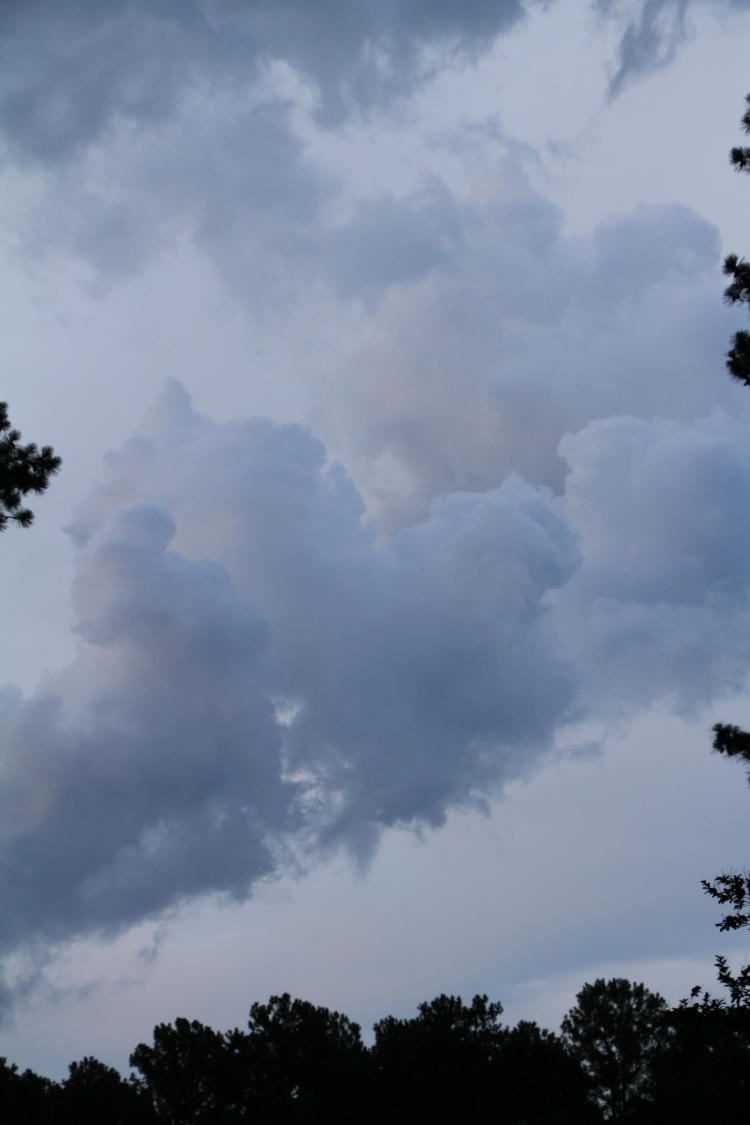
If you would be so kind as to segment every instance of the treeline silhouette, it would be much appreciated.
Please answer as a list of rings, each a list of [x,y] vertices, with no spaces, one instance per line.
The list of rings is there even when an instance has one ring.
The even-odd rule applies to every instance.
[[[345,1015],[283,994],[251,1007],[247,1030],[219,1031],[183,1018],[155,1027],[152,1044],[138,1044],[130,1057],[131,1073],[127,1078],[91,1056],[71,1064],[65,1081],[55,1082],[0,1060],[0,1122],[4,1125],[205,1125],[313,1123],[331,1125],[378,1122],[491,1123],[498,1125],[581,1125],[600,1122],[673,1123],[745,1118],[750,1090],[750,1008],[696,993],[675,1008],[640,984],[617,978],[585,985],[556,1035],[524,1020],[511,1028],[501,1022],[502,1005],[477,995],[468,1006],[458,997],[443,995],[420,1005],[414,1019],[385,1018],[375,1025],[373,1045],[364,1045],[359,1026]]]

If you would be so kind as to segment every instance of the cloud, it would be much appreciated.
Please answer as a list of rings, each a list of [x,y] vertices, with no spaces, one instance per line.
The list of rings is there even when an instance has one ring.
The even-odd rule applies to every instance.
[[[547,641],[543,595],[570,575],[577,553],[554,500],[512,480],[491,496],[458,496],[442,504],[425,527],[412,529],[384,552],[361,522],[362,502],[340,468],[326,465],[325,449],[303,428],[256,421],[215,425],[192,414],[181,389],[171,386],[143,432],[111,460],[109,478],[73,528],[81,549],[74,591],[79,651],[74,663],[27,697],[6,689],[2,721],[4,947],[35,937],[57,940],[82,931],[123,927],[187,897],[212,891],[241,896],[274,867],[286,838],[308,847],[344,841],[356,851],[369,851],[380,828],[397,822],[438,824],[451,805],[479,801],[486,790],[527,771],[548,743],[570,688]],[[535,687],[533,672],[545,667],[543,695]]]
[[[137,504],[119,511],[82,561],[74,593],[81,644],[77,663],[27,700],[7,693],[3,719],[3,945],[33,935],[56,939],[84,926],[112,927],[214,886],[243,895],[249,881],[273,866],[263,838],[269,826],[283,826],[290,799],[280,775],[280,743],[272,706],[253,685],[253,671],[268,640],[265,626],[215,563],[189,562],[166,548],[174,530],[168,515],[148,504]]]
[[[683,714],[691,716],[726,692],[741,690],[747,676],[750,572],[747,561],[747,498],[750,493],[750,462],[746,443],[747,423],[719,411],[686,424],[663,419],[613,418],[597,421],[563,441],[560,449],[569,466],[565,493],[566,511],[578,535],[583,563],[557,600],[561,633],[571,643],[581,670],[578,681],[586,709],[609,706],[624,713],[664,698]]]
[[[346,464],[385,531],[392,531],[424,515],[432,499],[450,491],[494,488],[512,471],[560,491],[564,467],[557,450],[562,434],[613,413],[695,417],[719,400],[729,405],[733,391],[705,374],[718,366],[734,321],[718,300],[720,247],[717,228],[688,208],[674,203],[645,205],[602,222],[590,235],[567,236],[561,211],[532,187],[523,165],[529,157],[494,137],[501,154],[483,182],[453,186],[435,174],[399,191],[349,191],[317,149],[321,135],[296,119],[293,104],[259,99],[252,102],[195,98],[169,125],[114,146],[82,195],[76,182],[61,186],[32,220],[36,247],[56,244],[91,263],[106,279],[138,270],[160,249],[188,237],[252,316],[260,339],[270,309],[292,337],[306,315],[338,336],[340,359],[314,371],[314,394],[305,365],[286,362],[279,378],[295,401],[293,416],[308,420],[332,454]],[[356,142],[343,150],[355,160]]]
[[[434,75],[445,59],[473,59],[523,20],[530,9],[542,6],[539,0],[402,0],[384,5],[375,0],[332,0],[314,7],[302,0],[251,0],[188,0],[176,6],[164,0],[133,0],[129,3],[101,5],[92,0],[29,0],[21,6],[5,4],[0,14],[0,132],[13,160],[43,167],[69,166],[98,146],[107,146],[123,129],[127,134],[168,124],[192,96],[248,97],[274,63],[284,62],[311,88],[320,124],[335,128],[353,115],[386,109]],[[692,0],[641,0],[636,15],[625,22],[610,92],[617,93],[632,78],[668,64],[687,34],[687,18]],[[617,0],[591,0],[602,13],[622,22]],[[748,0],[722,0],[724,8],[747,10]]]
[[[445,260],[420,279],[385,294],[359,344],[349,350],[322,409],[311,414],[311,422],[362,483],[370,508],[391,530],[422,516],[433,497],[458,489],[479,490],[494,487],[511,472],[561,491],[565,469],[557,449],[564,433],[581,429],[593,418],[628,413],[689,419],[709,410],[717,400],[743,411],[733,387],[705,373],[717,367],[731,329],[730,318],[717,300],[720,251],[717,229],[689,209],[675,204],[644,206],[601,223],[589,236],[565,236],[560,212],[519,177],[490,200],[456,202],[448,229],[456,232],[444,247]]]
[[[6,952],[33,938],[47,941],[125,927],[186,898],[211,892],[241,897],[296,856],[304,862],[340,844],[365,858],[388,825],[441,825],[450,808],[475,806],[536,769],[568,722],[633,714],[663,699],[685,712],[740,686],[750,657],[744,505],[750,483],[747,424],[720,413],[689,423],[616,417],[591,424],[561,444],[568,472],[561,496],[513,477],[482,493],[456,492],[434,502],[427,517],[379,544],[354,486],[307,428],[264,421],[215,423],[194,413],[183,390],[172,383],[138,433],[110,458],[105,476],[70,528],[80,550],[73,595],[79,648],[75,660],[28,696],[4,688],[0,721],[4,912],[0,940]]]
[[[533,285],[547,284],[529,258],[534,253],[557,265],[561,217],[531,189],[523,168],[536,157],[504,137],[496,119],[503,105],[488,104],[484,137],[501,156],[493,204],[472,186],[450,184],[440,165],[467,135],[477,149],[479,132],[457,122],[454,137],[429,137],[427,118],[404,130],[405,103],[391,119],[393,139],[376,154],[378,163],[405,164],[418,134],[430,149],[396,188],[368,183],[352,171],[367,150],[368,108],[381,123],[387,100],[433,78],[438,67],[425,64],[427,46],[452,44],[462,49],[441,60],[444,68],[482,48],[524,16],[521,3],[358,5],[325,5],[311,20],[309,6],[194,2],[178,6],[141,1],[126,7],[94,5],[77,0],[53,8],[38,0],[18,10],[4,9],[6,66],[0,69],[0,127],[10,159],[28,170],[20,234],[24,256],[57,254],[87,263],[101,287],[138,274],[168,248],[189,240],[204,254],[223,280],[255,312],[314,293],[375,307],[385,294],[444,272],[468,266],[473,253],[505,274],[504,301],[518,303]],[[641,38],[657,37],[656,24],[670,5],[648,1],[641,12]],[[651,232],[669,253],[668,240],[651,222]]]
[[[119,125],[147,128],[170,119],[190,89],[248,89],[267,60],[283,59],[318,87],[322,117],[334,122],[358,107],[365,110],[413,87],[426,71],[424,52],[428,47],[467,52],[484,49],[494,37],[524,17],[523,0],[426,3],[415,0],[386,5],[370,0],[353,5],[341,0],[312,7],[303,0],[288,0],[282,5],[264,0],[189,0],[176,6],[164,0],[144,0],[104,6],[91,0],[31,0],[21,8],[5,5],[0,16],[0,73],[0,127],[15,157],[46,165],[63,163],[103,140]]]
[[[323,278],[336,289],[370,300],[378,287],[430,268],[439,255],[441,231],[433,239],[429,211],[388,198],[360,201],[362,213],[341,221],[341,180],[317,166],[309,153],[311,133],[329,134],[334,128],[385,110],[433,76],[441,63],[473,57],[525,16],[523,0],[426,3],[410,0],[394,5],[337,2],[321,5],[193,0],[177,6],[157,0],[103,6],[86,0],[33,0],[21,10],[6,5],[0,15],[0,134],[8,162],[26,174],[27,226],[24,233],[24,253],[64,253],[90,265],[100,286],[139,272],[166,246],[187,237],[205,251],[227,281],[261,307],[283,291]],[[389,215],[389,235],[410,240],[401,254],[387,253],[377,234]],[[371,259],[372,273],[360,274],[363,253]],[[429,195],[417,186],[415,203]]]
[[[670,65],[680,47],[689,37],[690,31],[688,18],[691,5],[705,3],[707,0],[641,0],[637,13],[627,24],[619,44],[617,68],[610,82],[609,89],[611,97],[619,94],[631,81]],[[722,8],[743,11],[750,9],[749,0],[709,0],[709,9]],[[617,0],[596,0],[597,7],[606,14],[618,15]]]

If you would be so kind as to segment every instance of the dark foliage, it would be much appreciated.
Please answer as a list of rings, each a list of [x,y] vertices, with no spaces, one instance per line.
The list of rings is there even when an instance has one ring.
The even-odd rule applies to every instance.
[[[502,1004],[489,1002],[487,996],[475,996],[470,1006],[464,1005],[459,997],[443,995],[419,1006],[417,1018],[397,1019],[390,1016],[375,1025],[374,1061],[381,1119],[395,1122],[412,1122],[419,1119],[441,1122],[460,1120],[470,1123],[498,1120],[497,1109],[492,1095],[495,1067],[502,1048],[503,1030],[501,1023]]]
[[[236,1030],[222,1034],[196,1021],[177,1019],[174,1024],[160,1024],[155,1028],[153,1047],[141,1043],[131,1055],[130,1064],[139,1071],[138,1088],[147,1096],[159,1123],[178,1124],[233,1125],[238,1122],[272,1123],[347,1122],[360,1119],[366,1105],[367,1053],[361,1041],[360,1028],[345,1016],[285,995],[251,1007],[248,1033]]]
[[[705,892],[716,900],[723,906],[729,905],[733,908],[730,913],[725,914],[721,920],[717,923],[717,927],[724,932],[742,928],[750,924],[750,874],[746,873],[723,873],[716,877],[712,882],[704,879],[701,884]]]
[[[44,446],[40,451],[35,444],[20,445],[20,432],[10,427],[7,404],[0,401],[0,532],[12,521],[22,527],[28,527],[34,519],[32,510],[22,507],[24,496],[30,492],[40,494],[45,491],[52,476],[59,470],[61,459],[50,446]]]
[[[271,1125],[429,1122],[433,1125],[599,1125],[603,1120],[637,1125],[678,1125],[707,1120],[743,1119],[750,1094],[750,1008],[695,993],[674,1010],[640,984],[616,979],[584,985],[559,1037],[525,1020],[512,1029],[501,1024],[502,1006],[478,995],[468,1006],[458,997],[443,995],[420,1006],[414,1019],[385,1018],[376,1025],[373,1048],[363,1046],[358,1026],[342,1014],[284,995],[251,1007],[248,1030],[220,1033],[198,1022],[181,1019],[155,1027],[152,1045],[139,1044],[130,1059],[138,1074],[128,1079],[91,1056],[70,1065],[68,1079],[58,1084],[0,1061],[0,1125],[236,1125]]]
[[[738,1121],[745,1118],[750,1094],[750,1012],[747,1008],[730,1007],[695,988],[691,998],[666,1014],[664,1021],[665,1038],[670,1048],[657,1054],[652,1063],[652,1103],[644,1121],[668,1125],[690,1125],[698,1121]]]
[[[0,1058],[0,1124],[5,1125],[26,1125],[30,1122],[46,1125],[53,1123],[53,1103],[56,1086],[47,1079],[39,1076],[28,1070],[20,1074],[14,1064],[8,1064],[5,1058]]]
[[[716,723],[713,728],[713,749],[717,752],[725,754],[729,757],[740,757],[750,765],[750,733],[744,731],[735,725]]]
[[[501,1025],[502,1005],[489,1002],[486,996],[476,996],[469,1007],[457,997],[443,995],[419,1006],[417,1018],[402,1020],[389,1017],[376,1024],[373,1057],[377,1120],[403,1124],[424,1120],[446,1124],[460,1121],[472,1125],[491,1122],[495,1125],[581,1125],[599,1118],[587,1099],[588,1083],[577,1061],[568,1054],[559,1038],[525,1021],[512,1030]]]
[[[703,890],[723,907],[731,907],[716,925],[722,932],[731,931],[750,926],[750,872],[723,872],[712,881],[702,880]],[[713,749],[729,757],[741,758],[750,768],[750,733],[734,725],[718,723],[713,726]],[[737,1009],[750,1003],[750,965],[746,965],[735,974],[731,970],[725,957],[717,956],[716,963],[719,982],[728,990],[732,1008]],[[724,259],[724,273],[733,278],[724,295],[726,300],[733,304],[740,303],[750,307],[750,262],[733,254]],[[731,374],[750,387],[750,333],[738,331],[733,340],[733,346],[727,357],[727,365]],[[730,162],[737,171],[750,172],[750,147],[731,149]],[[744,132],[750,135],[750,93],[745,98],[747,108],[742,119]]]
[[[730,162],[734,168],[740,171],[750,171],[750,148],[746,147],[732,147],[730,154]],[[750,134],[750,94],[747,94],[745,100],[748,107],[743,115],[741,123],[746,134]]]
[[[365,1119],[367,1079],[367,1053],[362,1042],[359,1026],[343,1014],[285,995],[270,998],[268,1004],[255,1004],[251,1007],[245,1049],[247,1084],[246,1102],[253,1108],[254,1120],[272,1123],[346,1123]]]
[[[750,873],[723,873],[712,881],[702,880],[701,884],[705,892],[712,897],[723,906],[729,905],[732,909],[716,925],[723,932],[742,928],[750,924]],[[738,757],[748,764],[750,781],[750,734],[735,725],[716,723],[713,728],[713,749],[729,757]]]
[[[94,1057],[85,1057],[82,1061],[70,1063],[68,1078],[55,1090],[52,1100],[54,1125],[99,1125],[104,1121],[109,1125],[146,1125],[157,1121],[145,1094],[134,1082],[124,1080],[116,1069],[107,1066]]]
[[[727,256],[724,262],[724,273],[733,279],[725,291],[725,299],[731,304],[743,304],[750,307],[750,263],[734,254]],[[745,385],[750,387],[750,332],[740,331],[734,335],[731,348],[726,357],[726,365],[731,375]],[[730,162],[737,171],[750,173],[750,147],[733,147],[730,153]],[[741,124],[746,134],[750,134],[750,108],[744,113]],[[750,107],[750,94],[745,99],[748,107]]]
[[[585,1125],[600,1121],[599,1112],[590,1099],[590,1082],[579,1061],[567,1049],[562,1039],[532,1022],[522,1021],[514,1028],[508,1030],[505,1036],[496,1078],[495,1103],[499,1107],[497,1120],[526,1125]]]
[[[718,929],[723,932],[733,931],[750,926],[750,871],[740,872],[726,872],[719,875],[712,881],[702,879],[701,884],[705,892],[722,906],[731,908],[716,924]],[[737,1008],[750,1005],[750,965],[743,966],[735,973],[731,970],[727,959],[721,955],[716,958],[717,977],[720,983],[727,989],[732,1007]],[[735,725],[717,723],[713,728],[713,749],[731,758],[739,758],[750,766],[750,734]],[[750,781],[750,767],[747,775]]]
[[[651,1100],[651,1076],[653,1059],[665,1046],[664,1018],[668,1008],[664,998],[641,985],[621,978],[606,980],[599,978],[592,984],[586,984],[576,996],[577,1004],[567,1014],[562,1023],[563,1040],[573,1057],[577,1059],[590,1080],[591,1097],[607,1121],[618,1122],[637,1120]]]
[[[415,1019],[386,1018],[376,1025],[376,1043],[370,1050],[363,1045],[358,1025],[344,1015],[285,995],[251,1007],[248,1031],[218,1032],[198,1022],[182,1019],[155,1027],[152,1045],[140,1043],[130,1058],[137,1074],[128,1079],[92,1057],[70,1065],[69,1077],[60,1085],[0,1062],[0,1125],[87,1125],[100,1122],[109,1125],[232,1125],[242,1122],[254,1125],[341,1125],[417,1121],[504,1125],[597,1125],[601,1118],[589,1099],[586,1075],[558,1037],[526,1021],[511,1029],[501,1025],[502,1006],[478,995],[468,1006],[458,997],[442,996],[420,1006]]]
[[[230,1032],[224,1035],[198,1022],[179,1018],[173,1024],[159,1024],[153,1031],[153,1047],[140,1043],[131,1054],[130,1063],[139,1073],[136,1085],[142,1096],[148,1101],[157,1121],[175,1125],[191,1123],[210,1125],[229,1125],[244,1120],[243,1061]]]

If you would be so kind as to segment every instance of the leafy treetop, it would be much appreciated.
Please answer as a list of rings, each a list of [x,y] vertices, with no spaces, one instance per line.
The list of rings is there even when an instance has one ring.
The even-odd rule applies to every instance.
[[[725,259],[723,268],[725,275],[733,279],[725,291],[724,296],[729,304],[743,304],[750,307],[750,262],[731,253]],[[750,387],[750,332],[740,331],[734,335],[731,348],[726,357],[726,364],[730,374],[745,385]],[[750,147],[732,147],[730,154],[730,162],[737,171],[750,173]],[[742,118],[742,125],[745,132],[750,136],[750,93],[745,100],[748,107]]]
[[[0,402],[0,531],[4,530],[10,520],[22,527],[28,527],[33,521],[33,511],[22,506],[23,497],[30,492],[40,494],[45,491],[52,476],[59,470],[61,459],[50,446],[43,446],[40,451],[34,443],[20,445],[20,432],[12,428],[8,416],[7,402]]]

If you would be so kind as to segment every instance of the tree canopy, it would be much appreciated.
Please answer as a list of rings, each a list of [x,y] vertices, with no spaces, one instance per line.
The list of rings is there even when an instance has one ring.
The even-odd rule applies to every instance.
[[[27,527],[33,522],[34,514],[30,509],[22,506],[25,495],[31,492],[41,494],[46,490],[52,476],[57,473],[61,464],[61,458],[55,454],[51,446],[43,446],[40,450],[35,443],[20,445],[20,432],[12,428],[9,420],[7,403],[0,401],[0,531],[4,530],[10,520],[20,527]]]
[[[724,261],[724,274],[733,279],[724,292],[725,299],[731,304],[743,304],[750,308],[750,262],[734,254],[729,254]],[[746,331],[739,331],[733,337],[732,346],[726,357],[726,364],[730,374],[745,385],[750,387],[750,334]],[[750,173],[750,147],[732,147],[730,154],[730,162],[735,169],[740,172]],[[745,100],[748,107],[742,118],[742,128],[750,136],[750,93]]]
[[[723,872],[712,881],[702,880],[702,889],[722,906],[730,908],[716,925],[722,931],[731,931],[750,926],[750,871],[740,872]],[[717,752],[744,761],[750,768],[750,733],[733,724],[716,723],[713,728],[713,749]],[[725,292],[725,298],[732,304],[740,303],[750,307],[750,262],[732,253],[724,261],[724,273],[734,279]],[[746,965],[737,973],[733,973],[726,958],[717,955],[716,962],[719,982],[727,988],[733,1007],[750,1004],[750,965]],[[750,332],[740,331],[734,335],[731,351],[727,354],[727,366],[731,374],[745,385],[750,387]],[[730,163],[738,171],[750,173],[750,147],[733,147],[730,153]],[[750,92],[745,99],[747,108],[742,118],[742,126],[746,134],[750,135]]]
[[[68,1078],[56,1083],[0,1060],[0,1125],[250,1125],[371,1125],[428,1122],[432,1125],[596,1125],[607,1122],[649,1125],[690,1125],[697,1120],[730,1120],[744,1116],[750,1087],[750,1009],[696,994],[673,1009],[643,985],[618,978],[584,985],[558,1036],[528,1021],[504,1027],[501,1004],[479,995],[466,1005],[459,996],[442,995],[420,1005],[412,1018],[386,1017],[376,1024],[374,1044],[364,1045],[358,1025],[341,1013],[284,994],[251,1006],[247,1030],[217,1031],[202,1023],[182,1018],[155,1026],[152,1043],[139,1043],[129,1059],[136,1072],[127,1077],[91,1056],[70,1064]]]
[[[576,996],[577,1003],[565,1016],[562,1023],[563,1041],[590,1079],[592,1097],[608,1121],[621,1122],[632,1118],[636,1109],[644,1106],[649,1101],[652,1061],[664,1043],[664,1018],[668,1008],[665,998],[641,985],[619,977],[606,980],[599,978],[592,984],[586,984]]]

